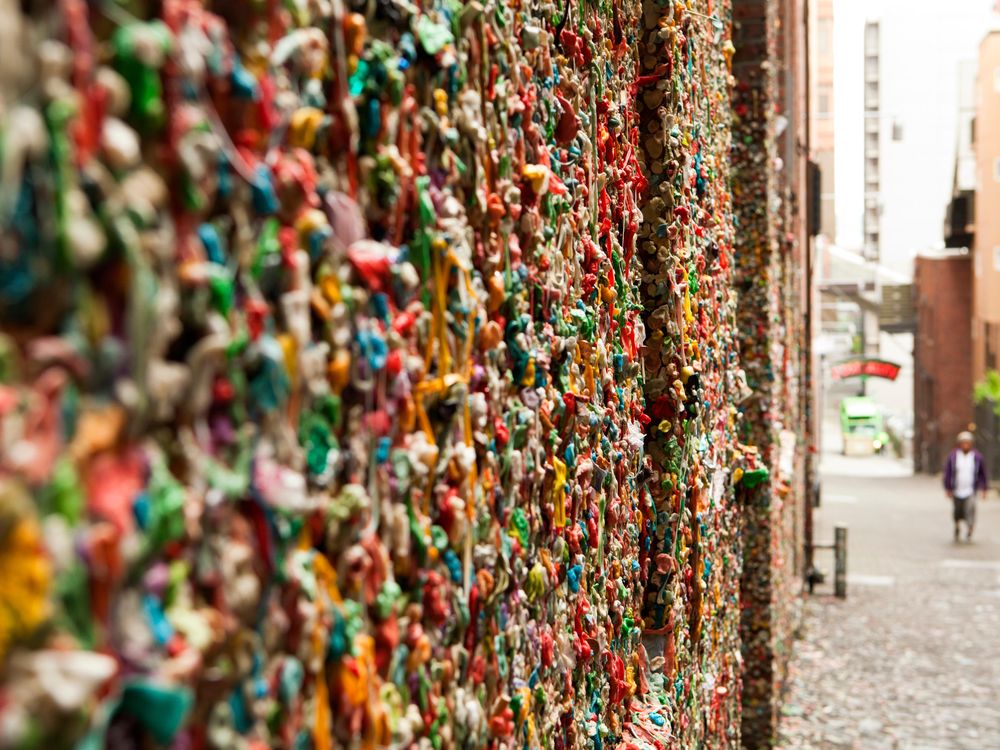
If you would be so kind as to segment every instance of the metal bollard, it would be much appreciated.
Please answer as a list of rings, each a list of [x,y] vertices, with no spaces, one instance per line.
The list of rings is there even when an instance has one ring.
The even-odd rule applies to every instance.
[[[847,592],[847,527],[838,525],[835,528],[834,550],[835,554],[835,569],[834,592],[837,598],[846,598]]]

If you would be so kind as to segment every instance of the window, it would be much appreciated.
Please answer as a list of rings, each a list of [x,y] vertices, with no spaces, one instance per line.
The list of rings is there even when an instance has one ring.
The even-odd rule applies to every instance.
[[[864,105],[866,110],[879,110],[879,88],[876,82],[870,81],[866,83]]]
[[[817,88],[817,117],[823,118],[827,118],[831,115],[832,93],[832,85],[829,83],[820,83]]]
[[[993,247],[993,265],[994,271],[1000,271],[1000,246]]]
[[[866,159],[865,168],[865,180],[866,184],[877,185],[879,181],[879,167],[877,159],[872,155],[868,155]]]
[[[994,68],[993,82],[995,91],[1000,92],[1000,67]]]
[[[994,167],[993,174],[996,181],[1000,182],[1000,158],[994,158]]]
[[[832,53],[832,18],[820,18],[817,24],[817,50],[820,57],[829,57]]]
[[[865,30],[865,50],[869,53],[877,52],[879,44],[879,23],[870,21],[866,23]]]

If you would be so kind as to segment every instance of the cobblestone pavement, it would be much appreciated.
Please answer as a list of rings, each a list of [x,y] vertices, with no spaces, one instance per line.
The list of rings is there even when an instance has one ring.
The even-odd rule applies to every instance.
[[[848,598],[843,601],[832,598],[832,552],[818,552],[817,563],[827,574],[827,581],[806,604],[802,639],[798,642],[782,719],[780,747],[786,749],[931,750],[1000,749],[1000,499],[995,493],[979,507],[979,523],[973,543],[953,543],[950,508],[936,477],[910,476],[908,465],[890,458],[848,458],[829,454],[824,457],[822,507],[816,510],[817,542],[832,541],[834,523],[848,525]]]

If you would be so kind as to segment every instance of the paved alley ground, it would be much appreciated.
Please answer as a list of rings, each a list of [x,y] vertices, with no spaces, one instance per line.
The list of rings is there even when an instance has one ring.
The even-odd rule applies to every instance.
[[[843,523],[849,527],[848,598],[844,601],[832,598],[832,552],[818,551],[817,562],[828,574],[827,581],[807,603],[802,639],[798,642],[782,724],[781,745],[784,749],[949,750],[1000,748],[1000,500],[995,493],[981,506],[974,543],[953,543],[950,510],[937,477],[911,476],[908,464],[891,458],[848,458],[829,453],[824,457],[822,506],[816,510],[817,542],[832,541],[834,524]]]

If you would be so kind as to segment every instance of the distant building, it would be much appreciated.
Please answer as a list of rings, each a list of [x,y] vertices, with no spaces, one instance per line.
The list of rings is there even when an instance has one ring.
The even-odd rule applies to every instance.
[[[896,333],[913,331],[913,315],[910,277],[867,259],[856,251],[822,241],[817,243],[816,283],[820,296],[821,314],[820,323],[827,354],[834,357],[861,354],[874,357],[880,354],[880,330]]]
[[[820,0],[810,4],[813,15],[811,20],[812,36],[810,43],[811,88],[810,97],[811,127],[810,138],[813,161],[820,167],[820,216],[819,233],[832,242],[836,241],[835,179],[834,166],[834,54],[833,31],[834,25],[833,0]]]
[[[864,151],[864,207],[863,230],[863,253],[866,258],[878,262],[881,257],[881,131],[880,54],[880,21],[867,21],[865,28],[864,51],[865,58],[864,77],[864,126],[865,130]]]
[[[1000,31],[992,31],[981,41],[976,78],[976,111],[974,123],[974,146],[976,170],[974,209],[969,221],[972,235],[974,279],[972,285],[972,374],[974,382],[978,382],[988,370],[996,370],[1000,364],[1000,214],[996,211],[1000,203]]]
[[[971,257],[967,249],[958,248],[919,254],[914,262],[914,299],[916,310],[916,334],[914,338],[914,428],[913,449],[915,470],[935,474],[939,469],[958,432],[967,428],[973,418],[971,393],[972,387],[972,369],[969,355],[971,336],[969,321],[972,313],[972,302],[968,291],[972,285]]]
[[[977,62],[973,60],[960,63],[958,81],[958,103],[954,170],[952,181],[951,200],[946,210],[943,236],[947,248],[969,248],[973,247],[975,189],[976,185],[976,159],[974,147],[974,139],[977,92],[976,88],[977,74]]]

